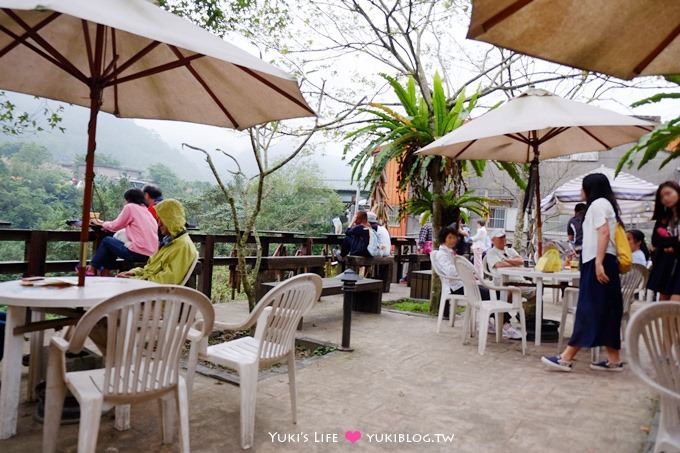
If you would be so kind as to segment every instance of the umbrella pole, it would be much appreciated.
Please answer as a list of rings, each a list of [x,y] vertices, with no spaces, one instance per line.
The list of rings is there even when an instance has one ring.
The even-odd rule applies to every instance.
[[[80,251],[78,279],[78,286],[84,286],[87,258],[89,246],[89,229],[94,173],[94,156],[96,145],[96,138],[97,116],[100,109],[102,93],[103,89],[91,88],[91,94],[90,117],[88,125],[88,143],[85,167],[85,178],[81,233],[80,236]]]
[[[532,143],[534,154],[534,160],[533,164],[536,174],[535,173],[536,189],[536,226],[537,248],[538,258],[542,257],[543,249],[542,222],[541,204],[540,181],[539,154],[539,144],[537,140],[533,140]]]

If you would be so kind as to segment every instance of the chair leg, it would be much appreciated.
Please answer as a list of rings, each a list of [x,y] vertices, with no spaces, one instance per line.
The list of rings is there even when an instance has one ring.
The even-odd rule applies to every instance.
[[[48,370],[43,428],[43,453],[52,453],[56,450],[56,446],[66,392],[66,387],[61,375],[56,366],[51,366]]]
[[[446,304],[447,303],[446,299],[442,298],[440,301],[438,315],[437,325],[436,329],[436,333],[440,333],[440,329],[443,318],[444,313]]]
[[[450,311],[449,324],[451,327],[455,327],[456,309],[457,309],[459,300],[457,298],[453,297],[451,300],[450,305]]]
[[[103,400],[100,398],[91,399],[87,398],[80,401],[80,423],[78,435],[78,453],[95,453],[99,428],[100,423]]]
[[[179,422],[179,430],[180,452],[183,453],[190,453],[190,439],[189,416],[189,412],[188,393],[186,384],[183,379],[179,379],[176,390],[176,405],[178,410]]]
[[[162,444],[171,444],[174,440],[176,414],[178,409],[176,403],[177,398],[175,394],[161,398],[158,400],[161,417],[162,439]]]
[[[254,428],[255,420],[256,398],[258,371],[257,364],[253,365],[240,367],[240,396],[241,400],[240,407],[241,412],[240,416],[241,420],[241,445],[243,449],[248,449],[252,447],[254,442]]]
[[[502,313],[495,313],[495,331],[496,343],[500,343],[502,337],[503,319]]]
[[[469,331],[474,331],[474,327],[471,322],[472,314],[472,307],[469,303],[465,309],[464,315],[463,340],[463,344],[467,344],[470,335]]]
[[[129,430],[131,428],[130,417],[130,412],[131,408],[130,405],[115,405],[115,411],[114,426],[116,430],[121,431]]]
[[[481,309],[478,315],[479,334],[478,345],[478,352],[481,356],[484,354],[488,333],[488,323],[490,316],[490,314],[486,312],[481,312]]]
[[[526,328],[526,321],[525,312],[523,308],[520,308],[519,312],[521,328],[522,340],[522,351],[523,355],[526,355],[527,333]]]
[[[293,424],[297,423],[296,387],[295,374],[295,350],[292,348],[289,354],[287,363],[288,365],[289,389],[291,402],[292,420]]]
[[[558,334],[558,342],[557,349],[558,355],[562,352],[566,327],[566,321],[567,315],[571,301],[571,296],[566,296],[566,294],[562,304],[562,310],[559,329]]]

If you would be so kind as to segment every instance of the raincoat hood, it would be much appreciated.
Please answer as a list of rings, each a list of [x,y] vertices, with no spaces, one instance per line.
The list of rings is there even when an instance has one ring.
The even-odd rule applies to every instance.
[[[184,208],[180,202],[174,199],[165,199],[157,205],[155,207],[159,219],[165,226],[172,237],[176,236],[185,229],[186,220]]]

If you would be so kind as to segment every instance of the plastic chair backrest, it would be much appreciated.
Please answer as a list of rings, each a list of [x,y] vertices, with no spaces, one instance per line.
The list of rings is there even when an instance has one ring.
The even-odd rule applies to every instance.
[[[626,347],[631,370],[644,382],[664,396],[673,399],[680,409],[680,302],[658,302],[642,308],[635,313],[629,323],[625,337]],[[641,345],[645,347],[648,359],[643,367],[640,351]],[[667,414],[676,418],[675,423],[667,426],[680,426],[680,410],[673,414]]]
[[[440,278],[444,276],[445,275],[443,271],[439,268],[437,260],[435,258],[437,253],[439,253],[439,250],[433,250],[433,251],[429,253],[430,260],[432,271],[436,273]]]
[[[286,356],[294,346],[295,333],[300,320],[320,298],[322,287],[322,280],[317,274],[301,274],[284,281],[268,292],[260,301],[254,310],[261,310],[262,314],[258,317],[255,338],[259,343],[259,358],[263,361],[269,361],[278,360]]]
[[[185,286],[192,274],[198,262],[199,256],[197,252],[196,255],[194,259],[192,264],[185,275],[185,276],[180,284],[180,286]]]
[[[454,260],[458,274],[463,282],[465,297],[470,301],[482,301],[481,293],[476,281],[475,276],[476,274],[473,265],[466,259],[464,257],[456,256]]]
[[[209,299],[201,293],[189,288],[173,285],[160,285],[156,287],[139,289],[117,295],[98,304],[85,313],[76,326],[69,344],[69,351],[78,353],[82,349],[89,333],[102,320],[106,320],[107,337],[104,379],[102,391],[105,397],[140,397],[145,393],[163,392],[177,384],[179,372],[179,361],[187,336],[199,314],[203,320],[202,334],[206,337],[212,330],[214,319],[214,311]]]
[[[621,287],[623,299],[623,313],[628,314],[633,301],[635,297],[635,294],[643,284],[646,284],[649,275],[649,271],[645,266],[638,264],[633,264],[631,270],[621,276]]]
[[[488,262],[486,254],[483,259],[482,264],[483,275],[479,277],[485,281],[492,283],[496,283],[496,276],[492,273],[488,266]]]

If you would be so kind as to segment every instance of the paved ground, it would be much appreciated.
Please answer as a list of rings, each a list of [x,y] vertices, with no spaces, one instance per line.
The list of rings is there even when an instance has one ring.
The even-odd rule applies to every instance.
[[[286,376],[276,376],[260,381],[258,389],[255,452],[345,451],[454,452],[640,452],[647,437],[645,430],[653,418],[654,404],[651,393],[627,370],[621,374],[599,374],[587,368],[589,354],[582,354],[573,374],[547,372],[538,361],[541,354],[555,352],[554,343],[537,348],[531,343],[526,356],[522,356],[519,342],[504,341],[497,345],[490,337],[485,356],[478,356],[475,341],[465,346],[461,344],[462,326],[445,327],[440,335],[435,333],[435,318],[411,316],[384,310],[381,315],[355,314],[352,331],[353,353],[334,352],[298,370],[298,425],[292,425]],[[239,396],[238,387],[198,376],[192,401],[191,424],[191,445],[194,452],[235,452],[239,449]],[[177,445],[161,446],[156,403],[133,407],[133,429],[122,433],[114,430],[112,416],[104,416],[97,451],[126,452],[178,451]],[[340,340],[341,302],[339,297],[325,298],[306,319],[302,336],[335,342]],[[2,453],[32,452],[41,450],[41,425],[32,420],[33,405],[22,404],[18,436],[0,443]],[[219,319],[231,321],[244,318],[248,308],[241,302],[216,305]],[[61,427],[58,451],[74,451],[78,425]],[[453,442],[416,443],[424,434],[437,441],[437,435],[454,435]],[[363,436],[352,446],[345,438],[345,431],[360,431]],[[549,317],[557,318],[558,306],[549,303],[545,305]],[[406,295],[405,288],[393,285],[392,298]],[[399,435],[410,437],[399,442]]]

